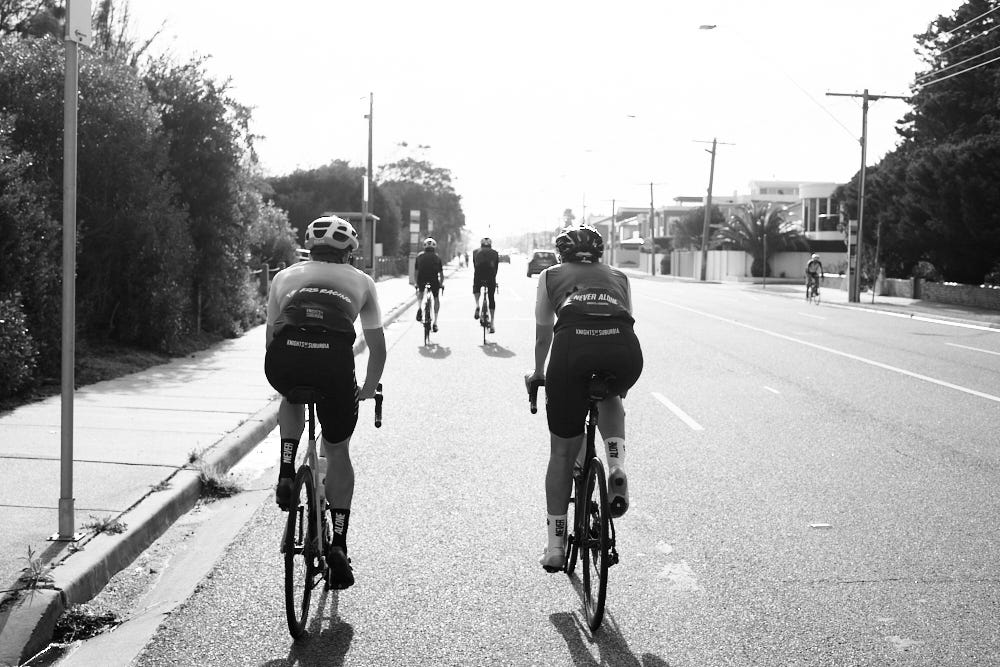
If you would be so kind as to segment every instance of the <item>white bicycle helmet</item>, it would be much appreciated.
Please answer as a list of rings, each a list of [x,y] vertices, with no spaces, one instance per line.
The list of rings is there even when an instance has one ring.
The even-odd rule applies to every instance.
[[[316,246],[326,246],[340,250],[356,250],[359,246],[359,237],[353,226],[348,222],[336,216],[325,216],[316,219],[307,226],[305,237],[305,249],[311,249]]]
[[[433,238],[429,237],[424,240],[423,245],[425,249],[431,248],[432,249],[437,247],[437,242]]]

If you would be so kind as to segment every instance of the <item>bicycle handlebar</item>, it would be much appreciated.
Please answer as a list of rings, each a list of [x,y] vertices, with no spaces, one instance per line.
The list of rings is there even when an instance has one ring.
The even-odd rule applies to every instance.
[[[382,384],[378,383],[374,397],[375,403],[375,427],[380,429],[382,422],[382,403],[383,401]]]
[[[537,379],[529,383],[529,376],[525,376],[525,383],[529,396],[529,402],[530,412],[533,414],[537,413],[537,400],[538,388],[545,385],[544,379]]]

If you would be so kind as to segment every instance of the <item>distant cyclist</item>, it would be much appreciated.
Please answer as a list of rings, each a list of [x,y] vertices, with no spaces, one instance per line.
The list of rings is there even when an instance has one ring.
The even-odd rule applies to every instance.
[[[813,253],[808,261],[805,269],[807,281],[806,280],[807,294],[808,298],[812,285],[815,284],[815,295],[819,296],[819,289],[820,281],[824,278],[823,267],[818,255]]]
[[[474,267],[473,290],[476,305],[474,314],[474,318],[478,320],[480,316],[480,292],[482,287],[486,286],[488,304],[482,304],[483,309],[488,307],[490,312],[490,333],[495,333],[495,293],[497,285],[496,278],[499,266],[499,255],[492,247],[492,240],[488,238],[482,238],[480,249],[474,250],[472,259]]]
[[[432,328],[433,332],[438,332],[438,315],[440,307],[439,292],[442,288],[444,279],[442,262],[436,251],[437,243],[433,238],[427,237],[423,243],[423,252],[416,257],[416,279],[418,294],[418,304],[423,302],[425,287],[429,283],[433,299],[433,321]],[[422,321],[422,309],[418,307],[416,321]]]
[[[284,396],[297,385],[317,388],[325,397],[316,406],[322,433],[321,441],[329,468],[324,484],[334,530],[332,552],[327,555],[335,588],[346,588],[355,583],[346,542],[355,479],[348,446],[358,419],[358,401],[373,398],[384,368],[387,352],[374,279],[349,264],[351,253],[359,247],[358,235],[350,223],[335,216],[317,218],[306,228],[305,243],[311,257],[277,273],[270,286],[267,308],[265,372],[270,384]],[[282,399],[278,414],[281,454],[276,500],[281,508],[288,511],[295,468],[295,455],[304,427],[303,406]],[[359,316],[369,353],[365,383],[359,390],[356,380],[353,344],[356,336],[354,325]]]
[[[628,486],[625,468],[625,416],[621,398],[637,381],[643,366],[641,347],[634,333],[629,279],[623,272],[600,262],[604,242],[598,231],[589,225],[565,228],[558,236],[555,244],[561,263],[544,270],[539,277],[535,309],[536,329],[535,368],[528,380],[544,379],[548,428],[551,435],[551,451],[545,479],[548,541],[540,562],[546,568],[560,568],[564,559],[567,515],[574,465],[584,445],[584,423],[587,410],[586,379],[591,371],[610,371],[615,377],[611,393],[599,406],[599,431],[604,441],[609,469],[609,503],[612,516],[618,518],[627,511],[629,504]],[[547,369],[545,363],[552,347]]]

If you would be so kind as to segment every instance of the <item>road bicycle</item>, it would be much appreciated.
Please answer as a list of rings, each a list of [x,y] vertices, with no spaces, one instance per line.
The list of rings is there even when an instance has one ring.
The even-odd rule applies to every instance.
[[[487,342],[487,334],[493,326],[492,317],[492,312],[489,307],[488,293],[488,289],[485,285],[480,287],[480,302],[482,306],[480,312],[480,324],[482,328],[484,346]]]
[[[614,524],[610,512],[606,471],[603,463],[596,453],[595,438],[598,419],[598,404],[608,396],[615,378],[611,373],[603,372],[590,372],[587,382],[588,410],[586,421],[586,434],[582,461],[578,459],[573,475],[573,493],[568,506],[567,526],[568,530],[564,564],[560,570],[573,577],[578,555],[581,563],[584,603],[588,625],[593,632],[599,628],[603,619],[606,599],[609,568],[619,562]],[[528,385],[530,411],[537,413],[537,390],[545,381],[538,380]]]
[[[430,335],[432,328],[433,306],[433,295],[430,283],[424,285],[423,299],[420,305],[420,312],[422,316],[424,332],[424,346],[430,345]]]
[[[813,303],[818,305],[820,301],[819,288],[819,277],[807,276],[806,287],[806,299],[808,303]]]
[[[289,632],[295,640],[304,634],[310,607],[312,591],[322,580],[326,591],[331,589],[331,574],[326,555],[331,548],[333,531],[325,497],[325,458],[321,466],[317,450],[315,404],[324,398],[321,392],[312,387],[299,386],[292,389],[286,399],[293,404],[306,404],[308,412],[308,443],[301,463],[296,472],[281,549],[284,561],[285,608]],[[375,426],[380,428],[382,420],[382,385],[378,384],[375,396]]]

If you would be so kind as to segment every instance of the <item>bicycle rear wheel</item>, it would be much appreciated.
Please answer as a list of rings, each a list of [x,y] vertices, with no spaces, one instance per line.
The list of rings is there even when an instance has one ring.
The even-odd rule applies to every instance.
[[[424,304],[423,308],[424,312],[423,314],[424,334],[424,344],[428,345],[430,341],[430,336],[432,325],[432,309],[431,300],[427,299]]]
[[[583,506],[585,531],[579,544],[583,574],[584,603],[589,627],[592,631],[596,631],[603,619],[607,588],[608,569],[610,564],[608,497],[606,477],[602,462],[595,457],[590,463]]]
[[[580,532],[577,525],[577,519],[578,509],[584,493],[582,471],[574,467],[574,475],[572,484],[573,496],[568,504],[566,529],[567,535],[565,570],[568,575],[572,575],[577,561],[579,550]]]
[[[316,538],[314,526],[314,493],[312,473],[308,466],[303,465],[299,468],[293,487],[293,494],[289,509],[282,549],[284,556],[285,578],[285,604],[288,627],[292,637],[297,639],[304,634],[309,611],[312,589],[315,585],[317,573],[320,569],[316,551]]]

